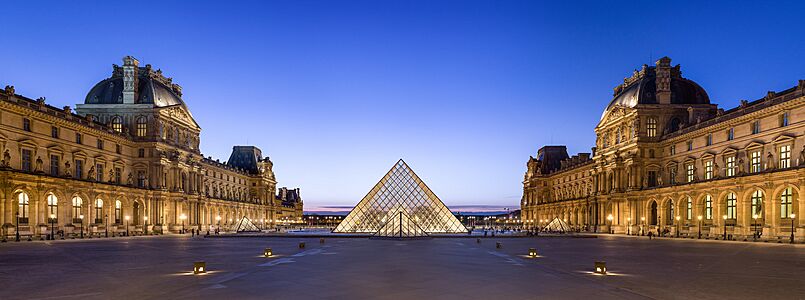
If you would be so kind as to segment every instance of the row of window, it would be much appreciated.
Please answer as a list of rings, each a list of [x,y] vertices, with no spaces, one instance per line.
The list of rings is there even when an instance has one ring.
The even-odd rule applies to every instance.
[[[780,127],[784,127],[789,125],[789,112],[784,112],[780,117],[779,123]],[[760,121],[755,119],[750,125],[752,134],[757,134],[761,132]],[[736,128],[732,127],[726,130],[726,140],[730,141],[734,140],[735,136],[735,129]],[[710,133],[705,136],[705,145],[710,147],[713,143],[713,135],[714,134]],[[687,151],[693,151],[693,141],[688,140],[686,144]],[[676,154],[675,144],[670,147],[670,154],[672,155]],[[655,128],[654,132],[656,132],[656,122],[655,124]],[[651,118],[648,120],[652,120]]]
[[[781,219],[789,219],[793,213],[794,194],[792,188],[788,187],[781,192],[779,215]],[[750,210],[753,219],[765,219],[764,208],[765,194],[760,190],[755,190],[751,196],[751,206]],[[725,199],[724,205],[725,209],[723,217],[729,220],[733,220],[737,219],[737,198],[735,193],[728,193]],[[714,218],[713,205],[713,198],[709,195],[705,195],[703,206],[703,220],[711,220]],[[686,202],[684,207],[685,211],[685,219],[689,221],[693,220],[693,201],[691,197],[687,197]],[[673,200],[669,200],[669,207],[667,216],[667,220],[672,221],[676,215],[674,211],[675,207]],[[652,203],[653,209],[656,208],[655,203]]]
[[[791,145],[783,145],[778,148],[778,163],[777,168],[782,169],[790,168],[792,165],[792,158]],[[762,163],[762,153],[760,149],[749,153],[749,173],[757,173],[764,170]],[[724,158],[726,164],[724,173],[726,177],[732,177],[737,175],[738,171],[738,163],[735,155]],[[715,165],[713,160],[704,161],[704,179],[709,180],[715,178]],[[685,178],[688,183],[695,181],[695,167],[693,163],[685,164]],[[675,168],[670,168],[669,173],[670,184],[676,184],[676,172]],[[649,186],[656,186],[656,180],[651,180],[653,175],[656,179],[656,173],[652,175],[653,171],[649,171]]]
[[[30,211],[29,196],[24,192],[20,192],[17,196],[18,208],[17,217],[19,222],[25,224],[29,222]],[[59,214],[58,211],[58,198],[51,193],[47,195],[47,203],[48,223],[57,223]],[[83,223],[83,215],[82,211],[83,205],[83,199],[77,195],[72,198],[72,209],[71,213],[72,219],[72,223]],[[99,224],[103,223],[103,199],[96,199],[94,207],[95,216],[94,223]],[[114,220],[116,224],[121,224],[122,210],[122,204],[120,200],[116,200],[114,208]]]

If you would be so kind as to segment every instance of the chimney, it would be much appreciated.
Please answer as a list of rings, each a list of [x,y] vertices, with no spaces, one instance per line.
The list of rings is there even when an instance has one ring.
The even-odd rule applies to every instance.
[[[671,89],[670,85],[671,79],[671,59],[666,56],[656,61],[656,78],[655,82],[656,88],[656,95],[657,103],[662,104],[670,104],[671,100]]]
[[[138,87],[138,60],[131,56],[127,56],[123,58],[123,92],[122,92],[124,104],[131,104],[135,103],[136,96]]]

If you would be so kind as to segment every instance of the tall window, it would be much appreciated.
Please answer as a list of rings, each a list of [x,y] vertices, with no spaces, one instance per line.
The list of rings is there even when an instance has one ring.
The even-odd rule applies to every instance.
[[[669,226],[674,224],[675,212],[674,202],[671,198],[668,203],[668,214],[667,218]]]
[[[104,175],[103,168],[103,164],[96,164],[96,179],[98,182],[102,182],[103,180],[103,173]]]
[[[51,129],[51,134],[52,138],[59,138],[59,128],[55,126],[52,126]]]
[[[779,168],[787,168],[791,167],[791,147],[790,145],[780,146],[780,157]]]
[[[99,138],[97,141],[97,148],[103,150],[104,148],[104,144],[103,140]]]
[[[712,134],[708,134],[706,137],[706,145],[708,146],[712,145]]]
[[[693,148],[693,142],[691,141],[687,141],[687,151],[691,151]]]
[[[17,197],[18,203],[18,211],[19,223],[27,224],[29,216],[29,196],[24,192],[20,192]]]
[[[734,139],[734,128],[729,128],[727,131],[727,140],[730,141]]]
[[[793,213],[793,198],[792,187],[787,187],[789,188],[784,189],[781,195],[781,209],[780,207],[781,214],[781,218],[786,219],[784,218],[789,218],[791,213]]]
[[[102,219],[103,217],[103,200],[101,199],[96,199],[95,204],[95,222],[96,224],[100,224],[104,221]]]
[[[616,138],[615,143],[618,144],[621,142],[622,130],[620,127],[616,129]]]
[[[51,176],[59,176],[59,156],[57,155],[51,155],[50,158],[50,164]]]
[[[143,171],[137,171],[137,186],[141,188],[145,187],[145,177],[146,179],[145,172]]]
[[[83,199],[78,196],[74,196],[72,199],[72,212],[73,222],[76,223],[80,223],[81,221],[80,217],[82,214]]]
[[[759,151],[753,151],[755,152],[751,152],[750,157],[751,167],[751,171],[752,173],[756,173],[761,171],[761,152]]]
[[[756,215],[760,218],[762,219],[763,217],[763,205],[762,207],[763,199],[763,193],[761,190],[757,190],[752,194],[751,199],[751,211],[753,216]]]
[[[82,178],[83,170],[83,160],[75,160],[75,169],[76,167],[75,174],[75,178],[80,179]]]
[[[694,181],[694,166],[693,164],[690,164],[686,165],[686,179],[688,183],[689,183]]]
[[[706,195],[705,198],[705,210],[704,215],[705,213],[705,219],[710,220],[712,220],[713,214],[712,198],[710,195]]]
[[[789,125],[789,112],[785,112],[780,115],[779,123],[781,127],[784,127]]]
[[[115,202],[115,209],[114,216],[116,225],[117,224],[121,224],[122,214],[122,205],[121,201],[117,200]]]
[[[22,155],[22,171],[31,172],[32,170],[32,163],[31,159],[32,155],[32,151],[27,149],[24,149],[21,151]]]
[[[653,117],[649,117],[647,120],[647,136],[650,137],[656,137],[657,135],[657,119]]]
[[[81,133],[76,133],[75,136],[75,142],[78,144],[82,144],[82,137]]]
[[[734,193],[730,193],[727,195],[726,202],[726,211],[727,219],[734,220],[736,219],[737,215],[736,207],[737,203],[736,196]]]
[[[692,214],[693,206],[692,199],[689,195],[687,198],[686,213],[686,218],[687,220],[691,220],[692,218]]]
[[[113,117],[111,122],[112,128],[115,131],[119,133],[123,131],[122,117],[116,116],[114,117]]]
[[[708,180],[713,178],[713,161],[711,160],[705,162],[705,179]]]
[[[677,166],[675,165],[671,167],[669,171],[669,181],[671,185],[676,184],[676,180],[677,170],[676,171]]]
[[[23,130],[26,131],[30,132],[31,130],[31,123],[30,119],[26,118],[24,118],[23,121]]]
[[[726,176],[729,177],[735,176],[737,167],[736,165],[735,156],[731,156],[726,158]]]
[[[137,117],[136,126],[136,135],[139,137],[145,137],[147,133],[147,118],[143,116],[142,116],[138,118]]]
[[[49,222],[57,223],[58,221],[58,200],[56,196],[51,193],[47,195],[48,211],[48,217]],[[55,216],[55,218],[50,218],[51,214]]]
[[[122,183],[122,172],[120,168],[114,168],[115,179],[115,183],[119,183],[118,184]]]
[[[751,123],[751,130],[752,134],[756,134],[760,133],[760,122],[761,121],[757,120]]]

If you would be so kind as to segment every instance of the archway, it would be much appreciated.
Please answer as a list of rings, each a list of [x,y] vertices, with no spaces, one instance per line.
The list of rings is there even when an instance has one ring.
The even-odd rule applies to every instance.
[[[656,201],[652,201],[650,205],[649,216],[649,225],[657,225],[658,223],[658,206]]]
[[[140,211],[140,205],[138,201],[134,201],[133,205],[133,209],[132,213],[133,219],[132,225],[140,225],[141,214]]]

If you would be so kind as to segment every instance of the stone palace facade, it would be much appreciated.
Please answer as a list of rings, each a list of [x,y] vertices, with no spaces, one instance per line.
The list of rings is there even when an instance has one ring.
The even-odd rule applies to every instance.
[[[536,227],[558,217],[579,230],[628,234],[663,233],[667,235],[695,236],[740,239],[757,237],[768,240],[787,240],[794,232],[798,241],[805,239],[805,204],[799,193],[805,189],[805,80],[800,80],[796,86],[780,92],[769,92],[761,99],[741,102],[740,107],[724,110],[711,103],[704,89],[694,82],[681,76],[680,65],[671,66],[671,60],[665,56],[653,66],[644,66],[614,89],[614,98],[607,107],[595,129],[597,140],[592,152],[569,156],[564,146],[545,146],[527,162],[521,205],[524,225]]]
[[[136,59],[126,56],[122,66],[113,65],[112,76],[101,81],[90,90],[83,104],[78,104],[74,112],[69,106],[60,109],[46,104],[44,97],[34,100],[15,94],[13,86],[0,91],[0,204],[0,222],[5,236],[12,235],[39,236],[52,231],[77,232],[82,224],[86,233],[154,232],[165,233],[194,228],[205,231],[219,225],[222,230],[246,216],[254,221],[268,224],[302,220],[302,204],[298,189],[277,191],[272,162],[254,146],[235,146],[228,161],[224,162],[203,156],[199,148],[200,129],[183,100],[181,87],[150,66],[140,67]]]

